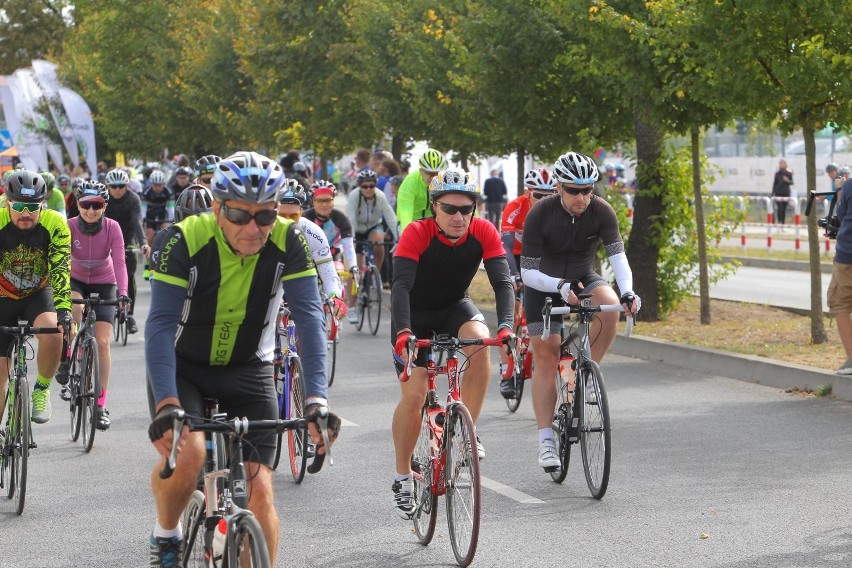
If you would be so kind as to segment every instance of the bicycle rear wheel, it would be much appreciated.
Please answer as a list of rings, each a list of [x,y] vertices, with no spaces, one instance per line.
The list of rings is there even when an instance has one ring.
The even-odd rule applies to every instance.
[[[577,372],[583,376],[577,383],[576,394],[578,403],[576,407],[580,409],[580,443],[586,480],[592,496],[597,499],[602,499],[607,489],[610,470],[611,453],[610,422],[608,402],[600,368],[594,361],[589,361]]]
[[[459,565],[465,567],[472,562],[477,548],[480,519],[481,501],[481,482],[474,426],[468,409],[461,404],[454,404],[449,412],[449,428],[445,429],[446,445],[446,463],[444,473],[446,484],[446,498],[448,529],[454,554]]]
[[[83,363],[81,367],[80,383],[81,391],[81,406],[83,444],[85,452],[89,452],[93,445],[97,423],[97,402],[100,395],[98,351],[96,342],[94,338],[88,337],[83,346]]]
[[[382,283],[380,271],[373,265],[366,276],[369,280],[369,285],[365,291],[363,311],[367,311],[367,318],[369,321],[369,329],[372,335],[376,335],[379,328],[381,318],[382,296]]]
[[[338,325],[334,322],[334,317],[330,312],[326,312],[326,318],[327,346],[327,365],[328,387],[332,386],[335,375],[336,357],[338,337]]]
[[[16,392],[13,403],[12,420],[13,431],[8,433],[12,441],[9,458],[11,462],[10,489],[10,497],[14,498],[17,515],[21,515],[24,509],[26,493],[29,449],[30,443],[30,393],[26,375],[20,373],[17,378]]]
[[[438,495],[432,492],[432,485],[434,472],[431,451],[431,445],[430,441],[433,435],[428,420],[427,408],[422,409],[421,429],[412,459],[411,467],[414,483],[414,510],[412,518],[416,535],[421,544],[426,545],[432,540],[436,524],[437,514]]]
[[[557,395],[552,426],[557,453],[560,463],[559,468],[554,471],[550,472],[551,478],[557,483],[562,483],[566,478],[570,462],[571,444],[572,431],[577,432],[572,427],[572,407],[570,398],[565,388],[558,370],[555,378]]]
[[[304,477],[307,463],[306,454],[308,443],[308,432],[306,427],[299,429],[292,429],[287,431],[291,472],[296,483],[301,483]],[[286,418],[299,418],[303,416],[305,399],[303,381],[304,374],[301,362],[298,357],[294,357],[289,361],[290,377],[289,385],[290,409],[290,415]]]
[[[181,566],[188,568],[208,568],[209,564],[205,557],[204,547],[206,511],[204,495],[201,491],[197,490],[192,494],[188,503],[181,516],[181,523],[185,531],[185,546]]]
[[[254,516],[247,512],[236,518],[231,524],[234,546],[228,548],[227,555],[229,568],[243,567],[260,568],[267,568],[271,566],[266,541],[259,523]]]

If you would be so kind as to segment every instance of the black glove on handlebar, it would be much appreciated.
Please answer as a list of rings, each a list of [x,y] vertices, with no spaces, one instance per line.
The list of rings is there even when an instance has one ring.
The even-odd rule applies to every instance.
[[[620,298],[620,302],[621,304],[625,304],[628,306],[632,306],[632,304],[635,298],[635,295],[631,293],[624,293]]]
[[[148,432],[150,440],[154,442],[162,438],[165,433],[172,429],[172,411],[181,407],[169,404],[163,407],[157,414],[149,426]]]

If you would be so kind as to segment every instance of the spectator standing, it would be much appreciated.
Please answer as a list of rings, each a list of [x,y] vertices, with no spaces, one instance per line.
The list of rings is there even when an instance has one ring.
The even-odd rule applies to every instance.
[[[847,179],[842,185],[839,195],[836,211],[840,226],[837,237],[831,280],[827,292],[827,301],[830,312],[836,317],[838,333],[846,354],[846,361],[836,372],[841,375],[852,375],[852,180]]]
[[[486,218],[490,222],[499,230],[502,213],[504,207],[507,202],[507,189],[503,179],[499,177],[497,168],[491,171],[491,177],[485,181],[483,188],[483,192],[486,202]]]
[[[788,199],[791,195],[791,188],[793,184],[793,173],[788,168],[787,162],[783,159],[779,161],[779,168],[774,177],[773,185],[771,195],[774,198],[783,198],[781,199],[773,199],[775,206],[775,220],[777,224],[785,225],[786,213],[788,205]]]

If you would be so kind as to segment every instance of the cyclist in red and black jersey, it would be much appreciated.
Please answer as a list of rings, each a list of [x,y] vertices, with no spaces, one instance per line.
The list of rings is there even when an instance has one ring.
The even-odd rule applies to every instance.
[[[467,290],[481,263],[485,266],[497,300],[498,338],[510,338],[512,331],[513,293],[508,266],[499,235],[492,224],[473,215],[480,198],[478,187],[469,181],[467,172],[452,169],[439,173],[430,186],[430,207],[433,216],[408,225],[401,236],[395,254],[391,298],[392,334],[397,372],[402,372],[407,362],[407,342],[410,336],[429,338],[436,333],[466,339],[486,338],[490,334],[484,318],[468,296]],[[395,411],[392,425],[396,455],[396,475],[392,486],[397,512],[404,518],[409,518],[413,510],[413,485],[410,462],[420,429],[420,413],[427,390],[426,369],[427,352],[419,352],[409,381],[401,383],[401,398]],[[490,374],[488,351],[481,348],[464,349],[469,359],[462,386],[462,397],[475,423],[482,408]],[[477,439],[479,458],[484,458],[484,450]]]
[[[539,168],[526,171],[524,182],[526,193],[509,202],[504,209],[501,224],[501,235],[516,293],[515,322],[517,327],[520,310],[520,291],[523,285],[519,271],[521,247],[523,239],[523,231],[526,218],[529,210],[542,199],[552,194],[556,191],[553,179],[547,168]],[[516,398],[513,380],[502,380],[500,384],[502,395],[506,398]],[[501,376],[505,373],[506,353],[501,353]]]
[[[525,287],[524,304],[533,352],[533,404],[539,431],[539,465],[549,471],[559,465],[551,427],[556,395],[553,380],[559,361],[561,316],[551,319],[550,338],[542,342],[543,323],[542,310],[547,297],[573,304],[579,301],[574,291],[592,292],[592,305],[623,304],[627,315],[638,312],[641,300],[633,294],[632,273],[625,254],[616,216],[608,202],[592,194],[595,182],[599,180],[599,170],[593,159],[580,153],[568,152],[559,158],[554,165],[553,174],[560,190],[558,194],[542,199],[526,218],[521,257],[521,273]],[[616,331],[618,312],[598,313],[591,330],[593,360],[600,362],[612,344]],[[601,243],[604,247],[621,293],[620,299],[604,278],[595,272],[595,254]]]

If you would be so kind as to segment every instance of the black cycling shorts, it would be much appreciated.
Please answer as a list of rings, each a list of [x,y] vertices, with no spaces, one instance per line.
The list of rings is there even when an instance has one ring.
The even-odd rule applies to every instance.
[[[544,325],[542,311],[547,297],[552,297],[554,306],[564,306],[559,292],[550,293],[544,292],[525,286],[524,291],[524,307],[528,329],[530,336],[539,336],[543,333]],[[600,286],[608,286],[608,281],[593,271],[580,279],[586,291],[590,291]],[[563,319],[562,315],[551,315],[550,334],[559,333]]]
[[[117,285],[111,284],[87,284],[72,278],[71,281],[71,290],[80,293],[83,297],[87,297],[93,293],[97,293],[102,300],[117,300]],[[112,323],[114,320],[115,310],[115,306],[109,305],[98,305],[94,307],[96,317],[96,321]]]
[[[44,312],[55,312],[54,300],[51,286],[39,290],[26,298],[17,300],[0,296],[0,326],[16,326],[19,319],[26,319],[29,325],[33,325],[36,318]],[[0,357],[7,357],[14,338],[8,334],[0,334]]]
[[[369,236],[374,232],[379,231],[384,231],[383,224],[379,224],[372,227],[364,232],[354,232],[355,250],[356,254],[364,254],[365,247],[361,242],[369,240]]]
[[[485,324],[485,318],[469,298],[464,298],[447,308],[440,310],[411,310],[411,328],[414,335],[420,339],[430,339],[435,335],[447,335],[451,337],[458,337],[458,333],[462,325],[469,321],[479,321]],[[418,367],[426,367],[429,349],[419,349],[414,364]],[[404,367],[394,358],[397,373],[401,373]],[[396,341],[396,329],[392,329],[392,343]]]
[[[143,222],[145,227],[151,229],[155,232],[159,231],[161,229],[162,225],[169,222],[165,217],[157,217],[155,218],[145,218]]]
[[[218,400],[220,412],[226,413],[229,418],[246,417],[252,420],[278,418],[278,401],[273,379],[273,368],[271,363],[251,363],[229,366],[200,365],[177,358],[177,380],[178,396],[182,406],[191,416],[203,416],[205,398],[213,398]],[[274,430],[249,432],[245,439],[243,451],[245,461],[260,463],[272,467],[277,443],[277,436]],[[149,409],[153,418],[156,414],[153,410],[153,402],[149,388]]]

